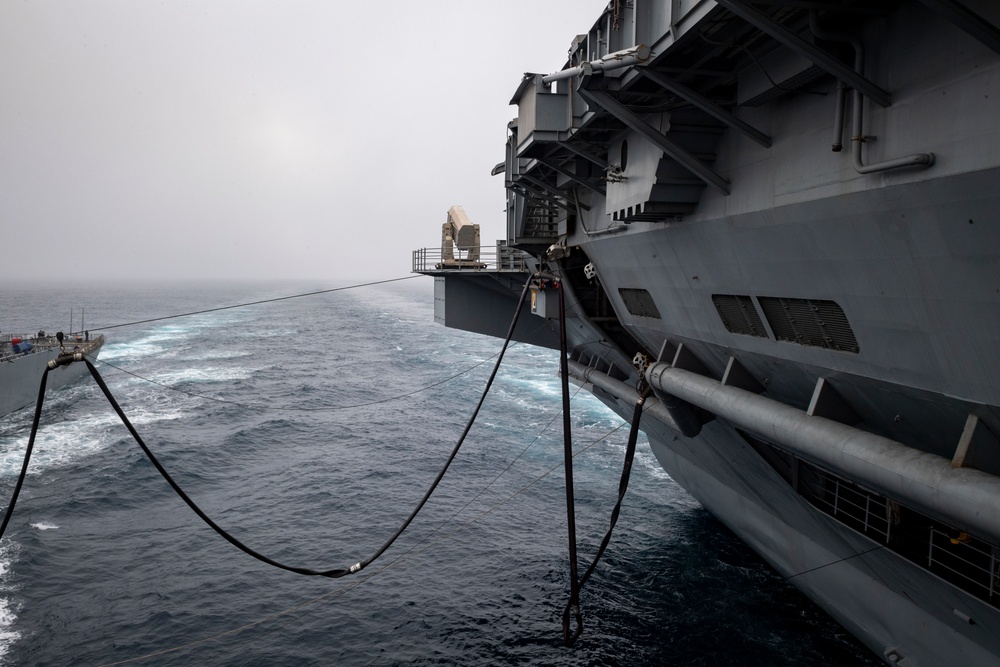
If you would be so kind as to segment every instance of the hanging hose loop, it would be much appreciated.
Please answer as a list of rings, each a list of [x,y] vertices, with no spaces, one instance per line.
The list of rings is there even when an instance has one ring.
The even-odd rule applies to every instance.
[[[567,647],[571,647],[582,634],[584,629],[583,620],[578,597],[575,602],[572,598],[564,608],[562,620],[564,643]],[[575,627],[571,627],[571,621],[575,621]]]
[[[0,539],[2,539],[12,514],[26,475],[30,460],[39,424],[45,393],[49,370],[47,368],[42,375],[29,438],[26,448],[21,470],[5,512],[0,528]]]
[[[610,515],[609,527],[592,562],[579,580],[573,588],[570,601],[565,607],[563,615],[563,628],[565,644],[570,647],[583,632],[582,617],[579,610],[579,593],[596,569],[609,544],[620,513],[622,504],[628,488],[640,428],[643,404],[652,391],[640,373],[636,388],[639,394],[634,407],[619,486],[617,501]],[[575,634],[570,634],[569,621],[571,610],[577,615],[577,627]]]
[[[648,387],[641,391],[634,408],[620,481],[617,501],[611,513],[608,529],[593,561],[584,574],[580,583],[581,588],[595,571],[598,563],[609,545],[613,532],[620,514],[622,504],[629,484],[640,427],[643,403],[649,392]]]
[[[571,593],[563,614],[563,629],[564,643],[570,647],[583,632],[582,615],[579,602],[580,581],[578,575],[577,543],[576,538],[574,488],[573,490],[572,444],[568,360],[566,329],[565,297],[562,282],[557,283],[559,302],[560,355],[560,370],[562,401],[565,481]],[[571,614],[576,620],[576,627],[571,630],[570,623]]]
[[[385,552],[410,524],[434,491],[458,453],[482,406],[496,376],[505,353],[511,341],[533,276],[526,281],[521,293],[503,346],[481,397],[462,434],[447,461],[419,503],[392,537],[388,540],[371,556],[348,567],[322,570],[287,565],[270,558],[248,547],[213,521],[183,490],[154,455],[128,418],[94,365],[81,352],[58,356],[56,366],[63,365],[79,360],[84,360],[91,375],[122,422],[152,464],[180,498],[213,530],[231,544],[248,555],[264,563],[280,569],[303,575],[338,578],[361,571]],[[14,509],[29,463],[44,401],[46,382],[49,371],[47,367],[42,376],[31,432],[21,472],[0,526],[0,537],[2,537]]]

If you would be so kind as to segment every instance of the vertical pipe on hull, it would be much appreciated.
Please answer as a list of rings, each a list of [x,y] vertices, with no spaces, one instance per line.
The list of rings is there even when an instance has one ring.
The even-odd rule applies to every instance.
[[[930,167],[934,161],[934,153],[920,153],[866,165],[862,161],[862,145],[866,139],[863,132],[863,110],[864,96],[856,87],[853,91],[852,143],[852,160],[857,173],[868,174],[904,167]],[[863,76],[864,68],[864,49],[860,40],[852,35],[824,30],[819,26],[818,12],[814,10],[809,13],[810,30],[820,39],[850,44],[854,52],[854,70],[859,77]],[[838,80],[837,107],[835,115],[833,151],[839,151],[842,147],[842,135],[845,83]]]

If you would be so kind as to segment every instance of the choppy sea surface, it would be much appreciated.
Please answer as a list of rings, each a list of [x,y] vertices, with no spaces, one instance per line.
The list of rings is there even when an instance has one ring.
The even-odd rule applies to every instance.
[[[0,549],[0,663],[12,665],[400,665],[728,665],[879,664],[871,653],[773,571],[671,480],[641,439],[629,489],[611,546],[581,596],[585,632],[572,649],[562,645],[561,615],[569,590],[558,361],[553,352],[518,344],[510,349],[487,401],[458,458],[423,512],[385,555],[360,573],[334,581],[276,570],[239,552],[204,525],[154,470],[90,379],[48,397],[28,477]],[[375,552],[414,507],[450,453],[486,382],[501,341],[435,325],[431,283],[424,278],[111,329],[98,368],[143,438],[178,483],[213,519],[253,549],[292,565],[323,569],[349,566]],[[335,285],[276,284],[5,286],[0,291],[0,331],[69,330],[70,310],[93,333],[111,325],[328,288]],[[616,496],[628,428],[618,416],[584,391],[571,401],[581,572],[603,537]],[[30,408],[0,419],[0,503],[6,504],[22,462],[32,413]]]

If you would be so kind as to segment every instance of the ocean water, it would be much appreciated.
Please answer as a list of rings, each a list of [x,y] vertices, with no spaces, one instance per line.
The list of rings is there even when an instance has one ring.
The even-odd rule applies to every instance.
[[[0,663],[14,665],[398,665],[728,665],[879,664],[872,654],[774,572],[668,478],[641,439],[629,489],[611,546],[581,596],[585,633],[571,649],[562,644],[561,615],[569,590],[557,354],[517,344],[510,349],[485,406],[452,468],[421,514],[390,550],[363,572],[337,580],[295,575],[252,560],[216,535],[185,506],[148,462],[90,379],[48,397],[28,478],[0,548]],[[283,563],[321,569],[349,566],[375,552],[416,504],[451,451],[482,390],[502,341],[435,326],[430,280],[420,279],[111,329],[98,368],[148,445],[194,501],[245,544]],[[115,285],[45,286],[3,286],[0,331],[69,330],[70,309],[84,307],[87,329],[331,287],[314,284]],[[571,401],[581,572],[603,537],[615,496],[629,427],[593,397],[581,391]],[[31,419],[30,408],[0,420],[0,494],[5,505],[20,467]]]

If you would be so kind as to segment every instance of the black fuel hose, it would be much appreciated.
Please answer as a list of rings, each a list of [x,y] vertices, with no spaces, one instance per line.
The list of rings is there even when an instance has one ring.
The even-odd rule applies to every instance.
[[[373,555],[349,567],[321,570],[284,564],[260,553],[246,545],[216,523],[190,498],[170,475],[145,443],[120,406],[98,371],[89,359],[83,359],[92,376],[123,423],[149,460],[181,499],[212,529],[231,544],[248,555],[271,566],[302,575],[338,578],[360,571],[381,556],[407,528],[426,503],[456,457],[475,421],[496,376],[505,353],[512,339],[531,281],[530,276],[522,290],[504,343],[483,392],[458,441],[444,465],[419,503],[396,531]],[[1,538],[11,515],[25,477],[44,401],[45,387],[48,369],[43,374],[33,421],[31,433],[20,475],[0,526]],[[67,359],[59,358],[60,365],[78,360],[66,355]]]
[[[42,375],[32,423],[31,431],[23,460],[22,467],[0,526],[0,539],[2,539],[9,521],[13,513],[14,508],[24,481],[29,464],[40,419],[41,411],[44,399],[49,369],[47,367]]]

